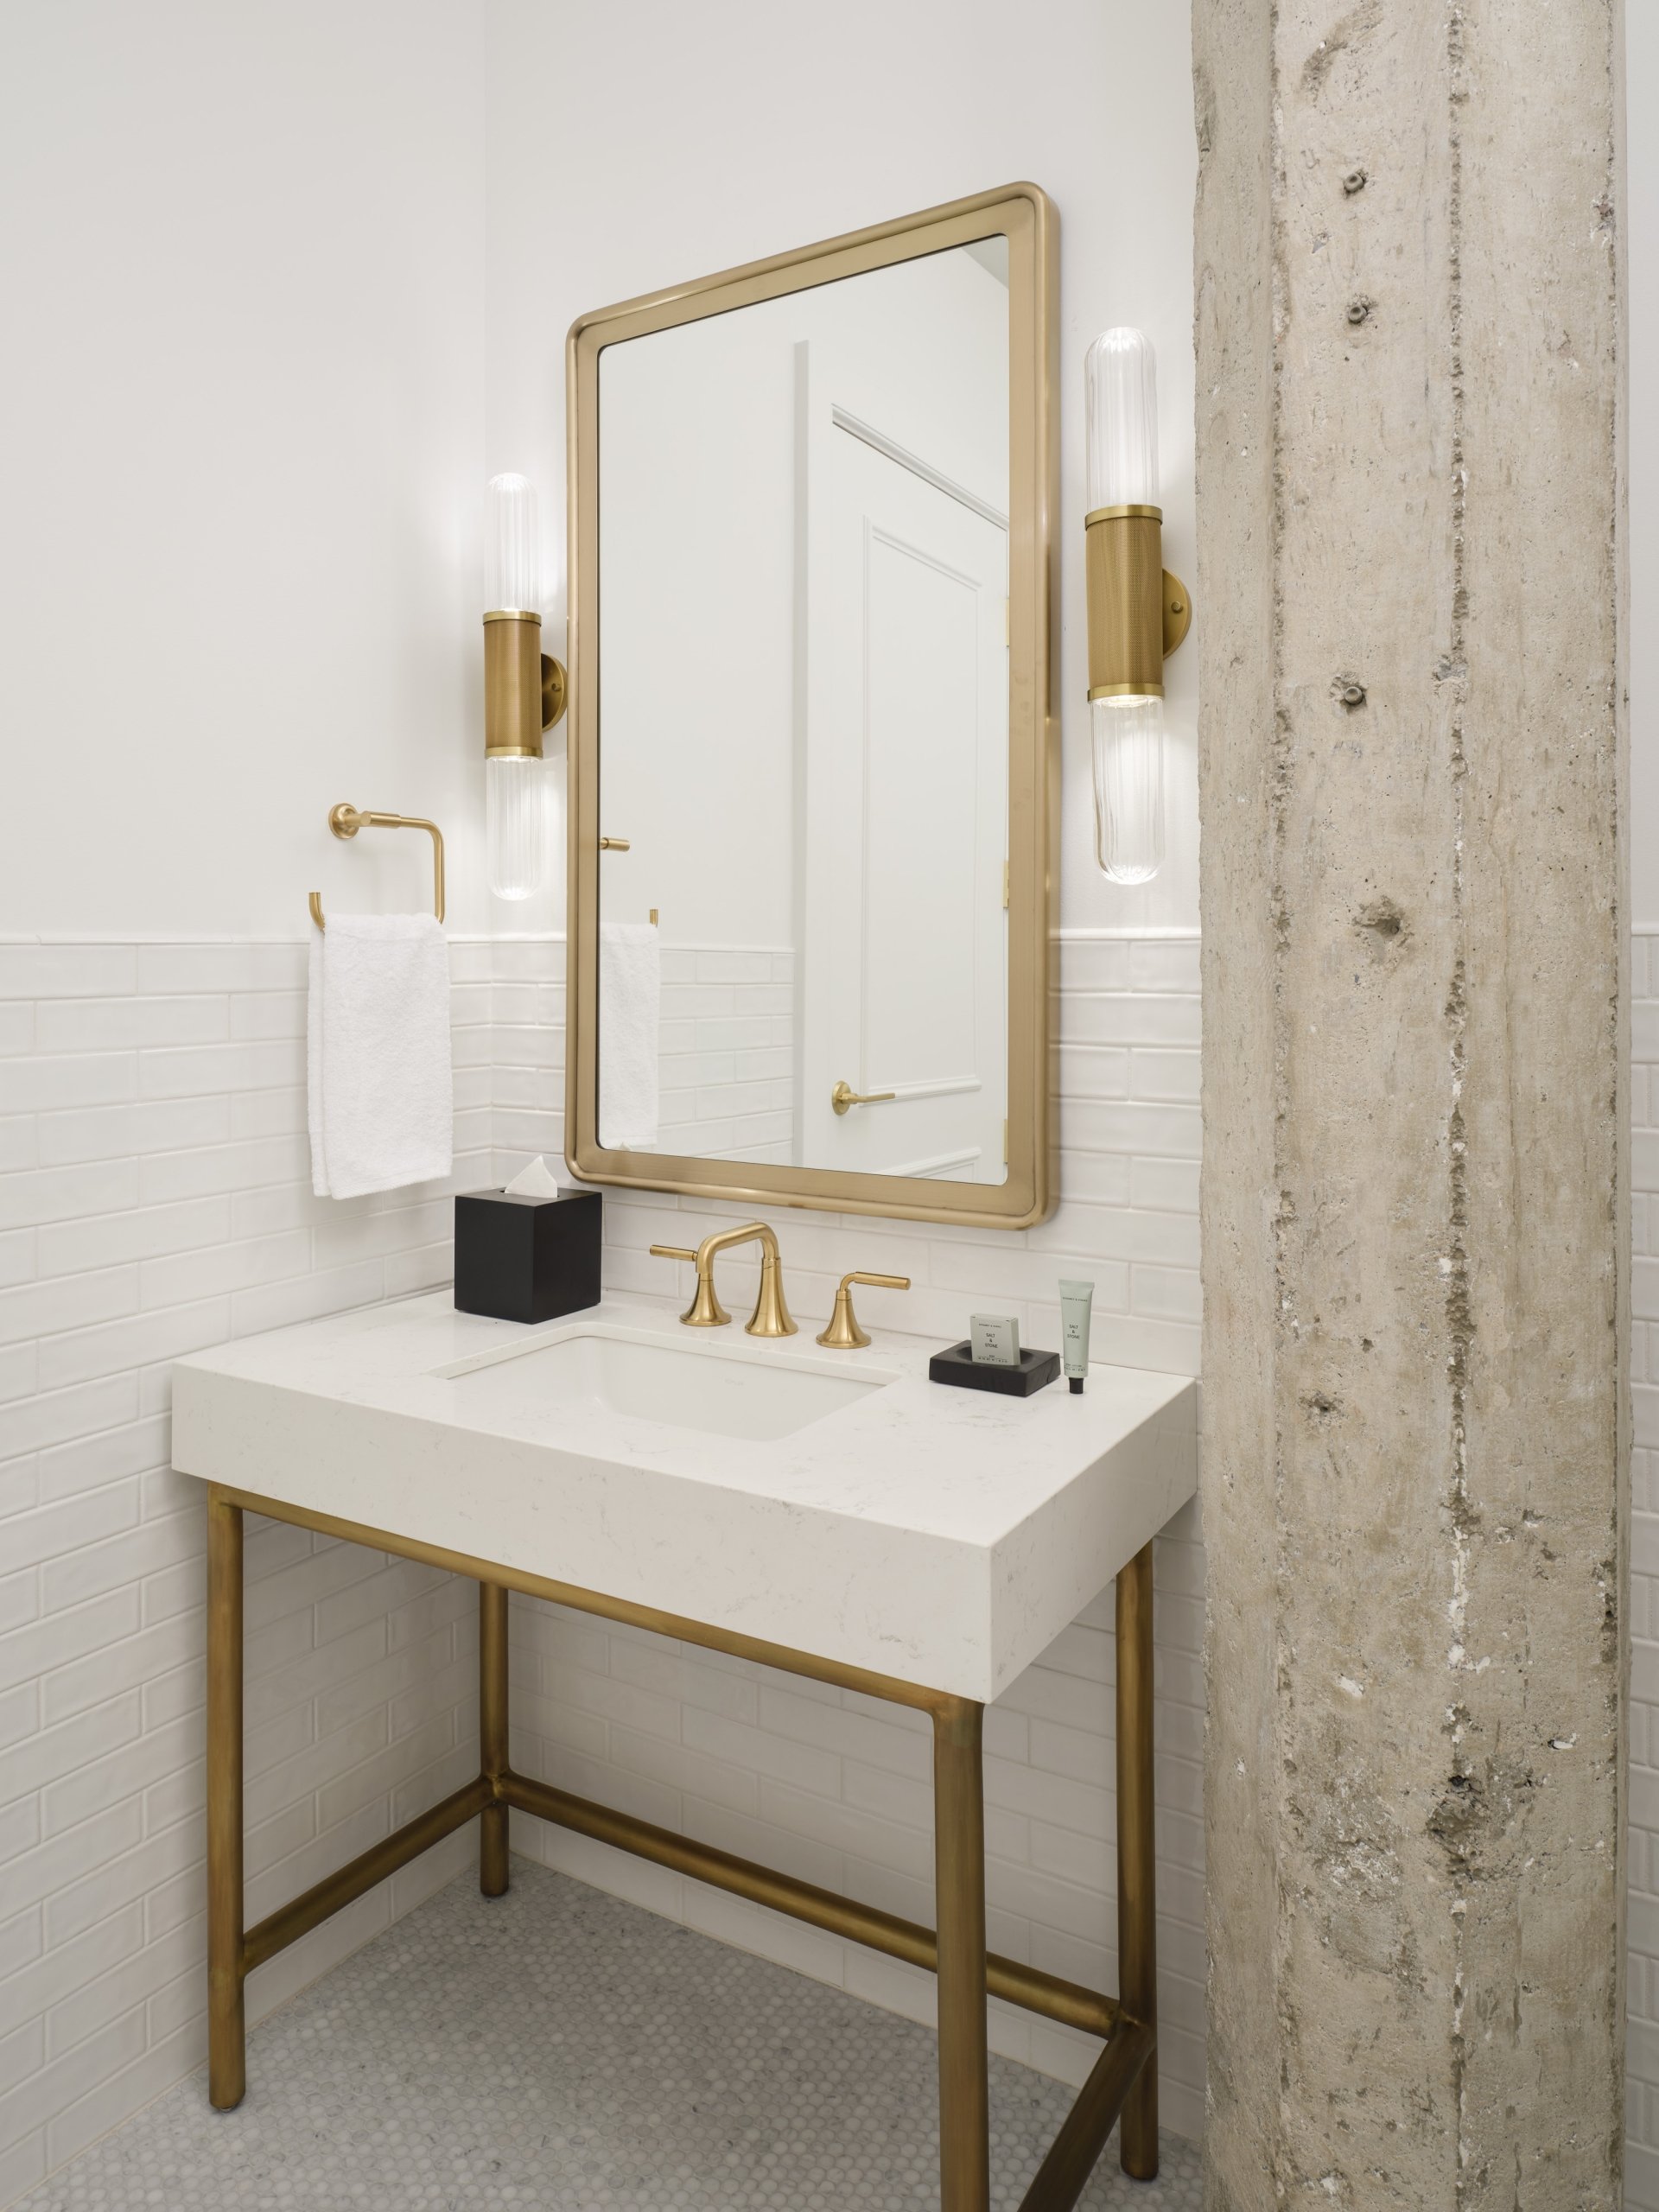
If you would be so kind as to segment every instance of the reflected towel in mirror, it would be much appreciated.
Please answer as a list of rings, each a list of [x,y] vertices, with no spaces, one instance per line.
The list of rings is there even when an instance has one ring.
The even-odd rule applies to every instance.
[[[341,1198],[446,1178],[452,1169],[454,1117],[448,944],[441,925],[431,915],[330,915],[326,931],[314,931],[311,940],[308,1014],[308,1100],[314,1192]]]
[[[658,1062],[661,969],[659,931],[648,924],[603,924],[600,931],[599,1135],[602,1146],[623,1149],[655,1149],[658,1134]]]

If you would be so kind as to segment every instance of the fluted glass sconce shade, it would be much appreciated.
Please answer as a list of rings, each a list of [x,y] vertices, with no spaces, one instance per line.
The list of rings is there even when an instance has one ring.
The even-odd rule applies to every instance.
[[[1123,886],[1145,883],[1156,874],[1164,857],[1164,724],[1161,699],[1090,703],[1097,861],[1103,874]]]
[[[537,757],[493,758],[486,760],[486,825],[490,888],[496,897],[514,901],[528,898],[539,888],[545,872],[547,850],[546,822],[547,803],[543,764]]]
[[[1089,349],[1085,370],[1088,525],[1099,531],[1098,550],[1091,542],[1089,573],[1091,734],[1099,866],[1110,880],[1126,885],[1144,883],[1155,875],[1164,858],[1163,583],[1155,359],[1150,341],[1138,330],[1124,327],[1103,333]]]
[[[1122,505],[1160,504],[1155,357],[1150,341],[1138,330],[1121,327],[1102,334],[1089,349],[1085,371],[1087,423],[1087,496],[1089,510]]]
[[[488,609],[540,613],[540,552],[537,496],[531,482],[522,474],[505,472],[489,480],[486,552],[486,603]]]
[[[486,671],[487,872],[492,892],[499,898],[518,901],[536,893],[543,879],[547,856],[547,806],[541,739],[543,723],[539,528],[535,489],[526,477],[508,472],[489,482],[486,524]]]

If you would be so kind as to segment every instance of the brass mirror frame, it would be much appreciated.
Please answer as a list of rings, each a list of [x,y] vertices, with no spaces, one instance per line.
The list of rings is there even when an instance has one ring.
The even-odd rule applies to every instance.
[[[1051,1004],[1058,799],[1058,736],[1052,709],[1052,531],[1058,508],[1057,428],[1058,219],[1045,193],[1023,181],[583,315],[567,339],[569,734],[569,738],[566,1160],[582,1181],[752,1204],[1009,1229],[1033,1225],[1052,1211],[1055,1091]],[[929,1179],[603,1147],[597,1129],[600,804],[600,708],[597,655],[599,573],[599,362],[606,346],[999,234],[1008,239],[1010,352],[1008,1069],[1007,1180],[997,1185],[948,1185]]]

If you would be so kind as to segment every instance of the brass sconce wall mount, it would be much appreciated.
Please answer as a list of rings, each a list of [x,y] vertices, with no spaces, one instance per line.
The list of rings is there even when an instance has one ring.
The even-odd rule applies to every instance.
[[[1087,511],[1085,517],[1085,579],[1088,615],[1089,691],[1098,862],[1107,878],[1126,887],[1143,885],[1159,872],[1165,849],[1164,662],[1188,634],[1192,597],[1182,581],[1163,567],[1155,359],[1144,333],[1122,326],[1104,333],[1090,346],[1085,365]]]
[[[507,472],[490,480],[486,537],[486,561],[484,665],[487,867],[491,890],[499,897],[517,901],[532,895],[541,883],[546,865],[548,798],[542,770],[543,735],[565,712],[567,683],[564,665],[541,650],[542,563],[536,494],[527,477]]]

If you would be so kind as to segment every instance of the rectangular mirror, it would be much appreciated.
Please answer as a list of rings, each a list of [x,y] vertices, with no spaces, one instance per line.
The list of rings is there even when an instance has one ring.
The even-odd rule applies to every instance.
[[[569,340],[570,472],[569,1164],[587,1181],[930,1219],[1025,1226],[1049,1211],[1051,847],[1055,786],[1048,716],[1055,221],[1042,193],[1021,184],[582,318]]]

